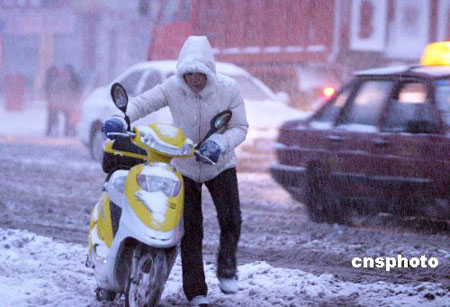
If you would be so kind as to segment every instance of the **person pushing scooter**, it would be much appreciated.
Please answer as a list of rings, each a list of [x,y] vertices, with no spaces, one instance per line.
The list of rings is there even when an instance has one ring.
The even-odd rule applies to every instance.
[[[200,162],[195,158],[173,160],[175,168],[183,175],[185,186],[185,197],[184,220],[185,235],[182,240],[181,249],[184,293],[192,306],[207,306],[208,302],[202,254],[203,220],[201,201],[202,184],[205,184],[211,195],[216,208],[220,229],[220,245],[218,255],[217,275],[222,292],[230,294],[238,292],[236,252],[242,223],[236,171],[236,161],[234,149],[245,140],[248,127],[244,103],[237,83],[232,79],[216,72],[215,61],[208,39],[204,36],[189,36],[185,42],[180,52],[175,75],[146,92],[130,100],[126,114],[132,122],[168,105],[173,118],[173,124],[183,130],[190,139],[198,143],[210,127],[210,120],[216,114],[225,110],[232,110],[232,117],[225,129],[210,136],[199,148],[200,153],[209,159]],[[125,119],[118,117],[114,117],[105,122],[104,129],[106,133],[123,131],[126,126]]]

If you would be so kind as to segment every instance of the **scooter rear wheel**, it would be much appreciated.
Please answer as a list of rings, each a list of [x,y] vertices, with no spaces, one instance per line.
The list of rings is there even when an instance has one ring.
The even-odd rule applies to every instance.
[[[151,249],[142,253],[138,261],[136,276],[132,281],[130,277],[127,287],[125,301],[125,307],[146,306],[152,307],[157,306],[163,291],[165,283],[169,274],[167,261],[165,251],[162,249]]]

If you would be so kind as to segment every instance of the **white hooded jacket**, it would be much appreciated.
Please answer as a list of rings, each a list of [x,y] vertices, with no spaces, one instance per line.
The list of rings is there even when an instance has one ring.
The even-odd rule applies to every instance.
[[[197,182],[204,182],[213,178],[223,171],[236,166],[236,161],[234,149],[245,140],[248,126],[244,103],[237,83],[232,79],[216,72],[215,62],[212,49],[206,36],[190,36],[183,45],[178,59],[176,75],[172,76],[163,83],[130,100],[127,110],[127,115],[134,121],[168,105],[173,118],[173,124],[182,130],[194,143],[198,143],[206,134],[210,127],[210,121],[214,115],[225,110],[232,110],[232,117],[226,129],[220,133],[213,134],[209,139],[217,143],[221,150],[221,154],[216,165],[207,165],[197,161],[193,158],[174,159],[173,163],[179,172]],[[207,83],[204,89],[198,93],[193,92],[185,82],[183,74],[198,72],[207,75]]]

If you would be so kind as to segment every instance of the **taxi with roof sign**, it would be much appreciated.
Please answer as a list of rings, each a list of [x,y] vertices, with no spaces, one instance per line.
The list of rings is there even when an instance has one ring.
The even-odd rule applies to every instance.
[[[297,200],[305,204],[311,219],[316,222],[349,223],[351,214],[356,211],[363,214],[384,212],[403,216],[424,216],[446,220],[450,218],[450,42],[439,42],[428,45],[419,65],[373,69],[357,72],[349,83],[345,85],[313,114],[305,120],[286,121],[280,128],[276,146],[277,162],[270,166],[272,177]]]

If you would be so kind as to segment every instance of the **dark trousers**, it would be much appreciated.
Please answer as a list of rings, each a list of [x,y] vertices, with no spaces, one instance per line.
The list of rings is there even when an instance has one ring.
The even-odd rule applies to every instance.
[[[236,169],[232,168],[224,171],[214,178],[205,183],[212,197],[217,213],[220,229],[220,245],[218,255],[217,277],[231,278],[236,275],[236,256],[237,246],[240,234],[241,221],[241,216]],[[186,177],[183,177],[185,185],[184,223],[185,233],[181,243],[181,248],[183,279],[183,289],[188,300],[191,300],[195,296],[207,294],[207,288],[203,266],[202,251],[203,227],[203,220],[201,200],[201,192],[202,184],[194,181]]]
[[[70,119],[70,113],[68,110],[64,110],[60,111],[57,109],[53,108],[48,108],[47,111],[48,112],[47,119],[47,126],[46,135],[48,136],[55,135],[53,136],[58,136],[59,130],[59,112],[63,113],[64,121],[64,136],[70,136],[75,135],[75,128],[71,126]]]

